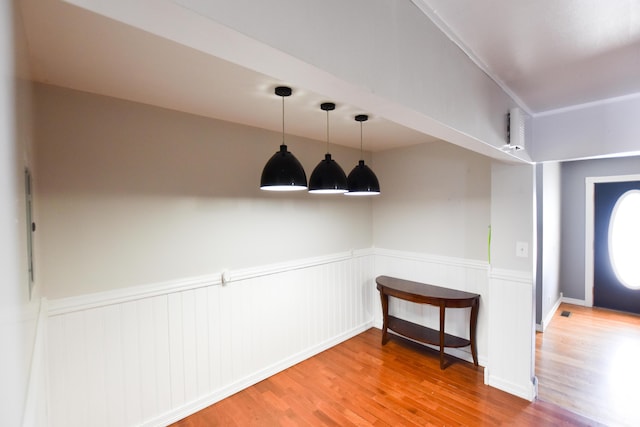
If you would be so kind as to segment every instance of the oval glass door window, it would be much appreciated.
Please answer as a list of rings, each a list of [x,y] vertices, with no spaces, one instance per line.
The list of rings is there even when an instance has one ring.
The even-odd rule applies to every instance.
[[[619,281],[627,288],[636,290],[640,288],[640,190],[630,190],[623,194],[617,201],[612,212],[609,227],[609,256],[614,271]]]

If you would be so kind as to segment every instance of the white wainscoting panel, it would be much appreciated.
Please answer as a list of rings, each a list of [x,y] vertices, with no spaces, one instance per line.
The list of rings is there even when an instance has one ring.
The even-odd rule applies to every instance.
[[[375,252],[375,276],[384,275],[480,294],[481,296],[476,335],[479,364],[485,366],[487,362],[488,352],[488,266],[486,262],[383,249],[377,248]],[[389,309],[395,316],[439,330],[439,308],[395,299],[391,297]],[[467,338],[469,334],[470,309],[447,309],[445,327],[447,333]],[[375,326],[382,328],[382,311],[378,293],[374,283],[371,288],[375,299]],[[446,353],[468,361],[473,361],[470,347],[458,349],[445,349]]]
[[[49,426],[108,426],[165,425],[188,415],[365,330],[372,325],[373,254],[369,250],[228,273],[231,280],[224,285],[212,275],[206,280],[185,279],[183,287],[177,282],[149,285],[136,289],[51,301],[48,326]]]
[[[535,322],[533,276],[519,271],[491,270],[490,277],[489,327],[490,331],[489,340],[489,364],[485,372],[485,383],[510,393],[531,401],[535,398],[535,383],[533,371],[534,331]]]
[[[35,329],[35,337],[29,375],[29,379],[22,423],[22,427],[47,426],[47,372],[46,349],[47,321],[48,303],[46,298],[41,298],[39,304],[34,306],[38,311]]]

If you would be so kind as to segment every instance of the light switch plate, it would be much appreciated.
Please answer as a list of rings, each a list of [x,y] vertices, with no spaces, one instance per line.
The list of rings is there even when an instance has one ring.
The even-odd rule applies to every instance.
[[[524,258],[528,257],[528,243],[526,242],[517,242],[516,245],[516,256],[519,257],[524,257]]]

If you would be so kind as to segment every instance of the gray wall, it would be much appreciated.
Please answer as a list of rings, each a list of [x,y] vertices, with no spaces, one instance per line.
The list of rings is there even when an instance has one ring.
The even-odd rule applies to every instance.
[[[561,190],[561,165],[554,161],[536,165],[536,179],[537,221],[538,226],[537,233],[538,244],[537,251],[538,260],[536,271],[536,323],[544,327],[544,321],[560,298],[560,251],[562,195]]]
[[[535,171],[533,165],[519,165],[507,164],[494,161],[492,165],[491,186],[491,264],[493,268],[526,272],[531,278],[534,273],[535,243],[534,205],[535,201],[534,187]],[[519,241],[527,246],[527,257],[516,256],[516,246]]]
[[[370,198],[314,195],[302,192],[280,194],[258,190],[260,175],[265,163],[279,147],[281,134],[136,103],[39,84],[36,88],[36,157],[39,176],[36,185],[41,219],[38,230],[41,258],[38,268],[49,298],[59,298],[209,274],[226,269],[244,268],[371,247],[372,214]],[[287,136],[286,143],[308,172],[324,157],[325,143]],[[337,161],[349,171],[361,156],[359,150],[332,145],[331,151]]]
[[[389,150],[375,154],[373,169],[381,182],[382,194],[373,201],[373,242],[376,247],[390,249],[440,255],[464,259],[487,260],[487,235],[491,209],[491,159],[444,142],[439,141],[400,149]]]
[[[535,169],[535,184],[536,214],[535,219],[537,224],[535,237],[537,242],[536,249],[535,287],[536,309],[536,324],[540,325],[542,317],[542,302],[543,298],[542,273],[542,269],[543,235],[544,224],[542,219],[543,199],[543,191],[541,183],[542,183],[543,173],[542,164],[536,164]]]
[[[640,156],[567,162],[562,164],[562,182],[561,261],[560,277],[561,281],[561,289],[565,297],[581,300],[585,300],[585,258],[585,178],[591,177],[625,175],[640,173]]]
[[[273,194],[258,190],[259,174],[267,159],[278,149],[280,134],[154,107],[45,85],[36,85],[37,124],[38,200],[42,219],[39,227],[40,273],[46,281],[48,298],[58,298],[207,274],[227,268],[236,269],[374,246],[485,261],[487,254],[487,228],[491,219],[491,159],[442,141],[378,153],[368,162],[381,180],[383,193],[375,199],[301,194]],[[326,146],[321,142],[287,136],[288,145],[309,172],[322,157]],[[360,151],[337,146],[330,150],[347,171],[358,162]]]
[[[581,106],[576,108],[562,109],[554,113],[537,115],[533,120],[535,140],[530,146],[533,159],[538,162],[549,161],[561,161],[579,158],[591,158],[620,155],[622,153],[632,153],[638,151],[638,134],[640,134],[640,122],[637,117],[640,106],[640,98],[629,96],[611,100]]]

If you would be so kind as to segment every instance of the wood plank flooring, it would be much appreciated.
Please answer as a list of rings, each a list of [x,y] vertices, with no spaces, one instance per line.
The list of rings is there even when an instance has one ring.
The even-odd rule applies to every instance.
[[[532,403],[483,384],[483,368],[454,359],[445,370],[440,370],[438,353],[395,336],[385,346],[381,346],[381,330],[371,329],[355,337],[238,393],[176,423],[175,427],[221,426],[407,426],[505,425],[526,426],[594,426],[599,424],[549,403],[539,401]]]
[[[601,309],[561,304],[545,332],[536,334],[536,373],[539,384],[539,400],[551,402],[608,425],[623,426],[640,426],[640,316]],[[560,316],[563,311],[572,312],[569,317]]]

